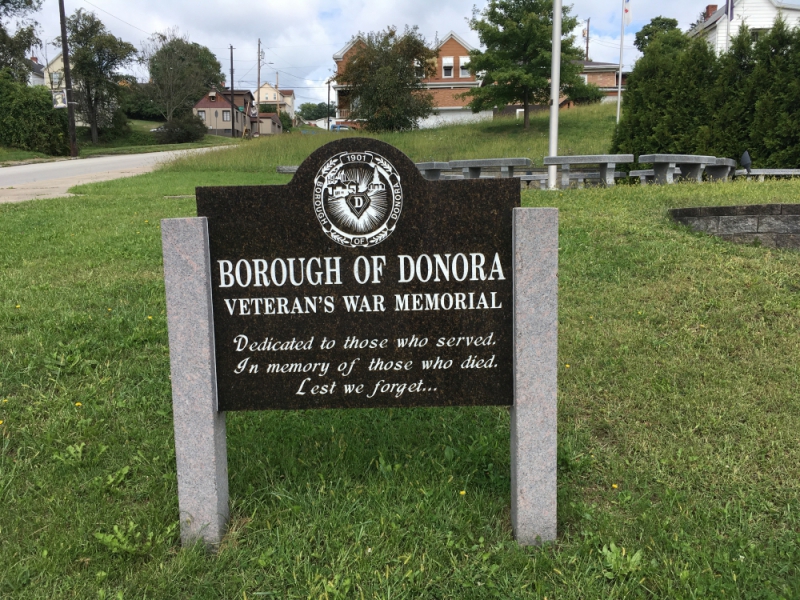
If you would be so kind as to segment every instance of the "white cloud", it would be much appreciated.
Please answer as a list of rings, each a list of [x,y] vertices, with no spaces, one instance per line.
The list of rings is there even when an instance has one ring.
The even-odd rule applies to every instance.
[[[112,33],[138,46],[152,32],[177,27],[194,41],[207,46],[217,55],[225,72],[229,72],[229,45],[234,45],[234,63],[236,86],[255,89],[257,41],[261,37],[267,61],[273,63],[262,68],[262,78],[274,83],[277,70],[281,88],[293,88],[300,101],[324,101],[326,96],[325,81],[334,67],[332,55],[357,33],[380,30],[390,25],[398,27],[417,25],[421,33],[429,40],[453,30],[473,45],[478,46],[478,38],[467,23],[475,3],[481,10],[485,4],[479,0],[406,0],[401,3],[371,0],[313,0],[245,2],[238,0],[189,1],[183,0],[65,0],[67,15],[79,8],[95,12]],[[600,3],[589,0],[575,0],[572,13],[582,19],[591,18],[590,56],[593,60],[615,63],[619,61],[619,35],[621,2]],[[658,15],[675,18],[684,30],[706,5],[680,0],[663,5],[633,0],[634,23],[626,30],[624,63],[628,69],[638,56],[632,45],[635,31]],[[35,16],[42,26],[43,39],[53,40],[59,33],[58,0],[44,0],[42,10]],[[576,31],[576,43],[582,45],[581,24]],[[49,46],[48,54],[51,58],[59,50]],[[142,68],[134,68],[140,75]]]

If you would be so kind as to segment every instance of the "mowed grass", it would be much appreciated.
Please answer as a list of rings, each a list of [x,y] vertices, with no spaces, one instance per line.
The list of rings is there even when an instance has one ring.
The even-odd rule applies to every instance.
[[[228,450],[231,502],[231,526],[218,555],[180,546],[159,220],[196,214],[193,200],[163,198],[193,193],[195,185],[277,184],[290,178],[274,174],[276,164],[297,164],[319,136],[290,135],[273,147],[267,140],[214,154],[219,168],[199,169],[195,157],[153,174],[79,187],[79,197],[0,206],[0,432],[0,595],[21,598],[790,598],[800,597],[800,317],[800,253],[734,245],[672,224],[665,209],[680,206],[799,201],[800,181],[523,192],[525,206],[556,206],[560,209],[558,541],[541,548],[520,548],[512,539],[509,517],[508,411],[501,408],[403,409],[229,413]],[[396,137],[401,149],[426,148],[418,133]],[[524,136],[507,131],[507,146],[524,144]]]
[[[0,147],[0,165],[7,163],[11,163],[19,161],[24,161],[45,158],[47,158],[47,155],[38,152],[34,152],[7,147]]]
[[[522,121],[510,118],[403,133],[370,134],[368,135],[400,148],[415,162],[494,157],[528,157],[538,167],[543,167],[543,159],[548,153],[549,116],[547,112],[531,113],[531,125],[528,131],[523,130]],[[299,130],[279,136],[266,136],[244,142],[239,150],[209,156],[199,155],[174,167],[182,172],[228,171],[274,173],[276,165],[298,165],[310,154],[325,143],[345,137],[357,137],[366,134],[356,131],[336,133],[315,130],[316,135],[302,134]],[[594,154],[607,152],[615,124],[615,105],[600,104],[561,111],[559,154]]]

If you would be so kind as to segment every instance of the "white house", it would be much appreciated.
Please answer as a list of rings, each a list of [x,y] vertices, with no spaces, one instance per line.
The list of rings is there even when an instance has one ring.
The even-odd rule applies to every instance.
[[[729,21],[725,5],[708,5],[703,15],[705,20],[689,32],[690,37],[703,36],[718,54],[725,52],[730,44],[730,39],[737,34],[742,22],[749,28],[755,37],[771,28],[778,15],[782,14],[790,28],[800,25],[800,0],[786,2],[779,0],[735,0],[733,10],[733,19]]]

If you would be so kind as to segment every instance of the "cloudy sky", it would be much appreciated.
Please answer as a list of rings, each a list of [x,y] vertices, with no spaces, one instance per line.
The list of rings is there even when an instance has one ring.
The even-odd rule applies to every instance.
[[[384,0],[264,0],[249,2],[236,0],[65,0],[67,15],[79,8],[94,12],[113,34],[139,47],[150,33],[176,27],[193,41],[207,46],[217,55],[226,73],[229,69],[229,44],[234,46],[234,77],[236,86],[255,90],[257,77],[257,40],[261,38],[267,64],[262,68],[262,78],[274,83],[277,75],[280,87],[294,89],[300,103],[325,101],[327,91],[325,83],[334,66],[332,57],[355,33],[374,31],[393,25],[401,29],[406,25],[417,25],[428,41],[452,31],[477,47],[478,39],[466,23],[475,5],[481,11],[486,4],[485,0],[406,0],[399,2]],[[621,1],[576,0],[571,11],[583,21],[590,17],[590,58],[596,61],[619,62]],[[626,29],[624,44],[624,64],[628,69],[639,56],[632,44],[634,33],[654,17],[660,15],[678,19],[681,28],[686,29],[704,8],[706,3],[675,0],[665,4],[632,0],[633,23]],[[52,41],[59,33],[58,0],[44,0],[41,11],[34,17],[39,21],[42,40]],[[578,44],[584,45],[581,24],[575,31]],[[45,49],[50,59],[59,51],[51,45]],[[132,67],[130,71],[142,74],[141,68]]]

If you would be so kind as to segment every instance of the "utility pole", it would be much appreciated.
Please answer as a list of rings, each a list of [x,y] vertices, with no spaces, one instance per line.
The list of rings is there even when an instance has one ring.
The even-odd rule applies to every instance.
[[[236,108],[234,94],[234,78],[233,57],[233,53],[234,47],[230,44],[230,92],[231,114],[231,138],[235,137],[234,126],[234,121]]]
[[[67,36],[65,11],[64,6],[64,0],[59,0],[62,52],[66,91],[68,118],[68,126],[70,150],[70,156],[74,158],[78,156],[78,150],[76,136],[74,105],[72,91],[72,85],[69,58]]]
[[[553,7],[552,49],[551,78],[550,118],[549,139],[549,156],[558,156],[558,130],[560,90],[561,37],[562,31],[562,0],[554,0]],[[548,188],[552,190],[557,189],[557,165],[548,165]]]
[[[328,90],[328,94],[326,110],[327,120],[327,130],[330,131],[331,125],[330,120],[331,122],[330,115],[330,77],[327,82]]]
[[[626,21],[626,12],[625,10],[626,0],[622,0],[621,29],[620,52],[618,83],[618,96],[616,116],[616,122],[618,125],[620,121],[621,103],[622,82],[623,70],[623,50],[624,36]]]
[[[258,54],[257,61],[258,59],[257,76],[257,90],[256,109],[256,113],[258,133],[260,137],[260,92],[261,82],[260,75],[262,59],[261,42],[260,37],[258,40]]]
[[[587,18],[586,33],[585,35],[586,39],[586,43],[585,60],[589,62],[589,51],[590,29],[590,18]]]

